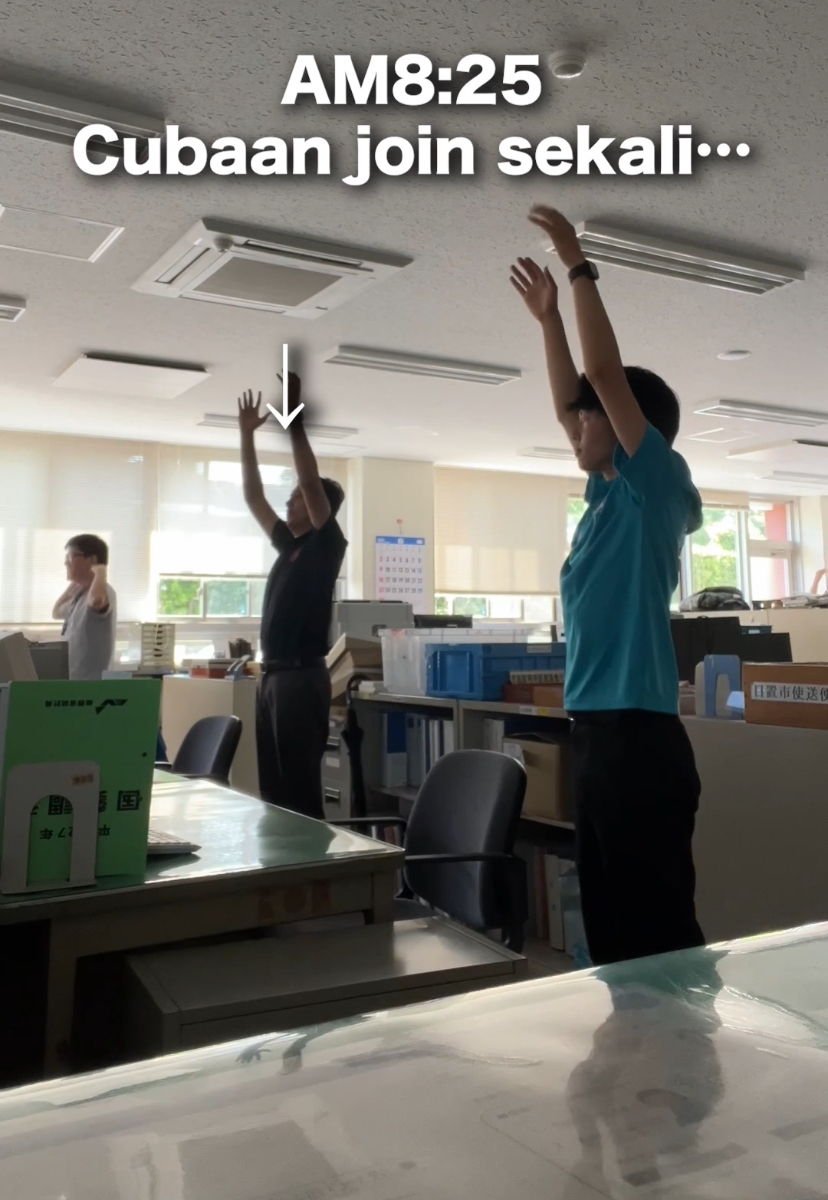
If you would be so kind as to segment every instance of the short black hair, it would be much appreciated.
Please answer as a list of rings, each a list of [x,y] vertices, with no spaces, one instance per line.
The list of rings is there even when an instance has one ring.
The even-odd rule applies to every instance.
[[[673,444],[678,433],[680,422],[680,406],[676,394],[660,376],[646,368],[625,365],[624,371],[630,387],[647,421],[662,434],[669,445]],[[579,379],[578,397],[570,407],[571,411],[605,411],[595,390],[583,373]]]
[[[331,508],[331,515],[336,516],[344,502],[345,494],[339,483],[329,478],[322,478],[321,482]]]
[[[109,550],[105,541],[96,535],[90,534],[83,534],[72,537],[66,545],[66,549],[73,549],[88,558],[95,557],[99,565],[108,565]]]

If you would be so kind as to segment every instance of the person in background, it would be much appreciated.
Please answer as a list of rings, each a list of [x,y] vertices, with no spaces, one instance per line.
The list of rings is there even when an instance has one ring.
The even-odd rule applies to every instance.
[[[115,592],[107,580],[109,552],[107,545],[100,537],[90,534],[82,534],[70,539],[66,546],[65,564],[69,585],[53,607],[53,619],[64,621],[62,635],[68,641],[69,679],[79,681],[100,680],[104,671],[109,669],[114,653],[117,613]]]
[[[269,415],[261,412],[261,392],[256,401],[248,390],[238,402],[244,496],[248,507],[279,554],[265,589],[261,630],[262,674],[257,703],[257,740],[260,794],[266,801],[323,820],[321,764],[329,734],[330,678],[326,664],[335,585],[348,544],[335,518],[345,495],[334,480],[321,478],[303,423],[304,408],[288,427],[298,484],[288,500],[285,521],[280,519],[265,498],[253,436]],[[301,384],[297,375],[290,373],[288,381],[289,408],[294,410],[300,402]]]
[[[670,628],[670,601],[678,583],[679,555],[685,536],[701,525],[701,501],[685,461],[671,448],[679,429],[679,404],[674,392],[653,372],[623,365],[614,333],[597,288],[597,269],[585,259],[574,227],[554,208],[535,206],[529,219],[548,235],[571,284],[585,373],[579,374],[569,350],[552,274],[529,259],[519,259],[510,280],[541,327],[556,415],[573,446],[579,466],[588,474],[585,511],[560,577],[567,641],[565,704],[573,719],[571,739],[576,807],[576,839],[584,923],[590,955],[596,966],[704,944],[695,913],[692,840],[701,787],[692,748],[678,713],[679,681]]]

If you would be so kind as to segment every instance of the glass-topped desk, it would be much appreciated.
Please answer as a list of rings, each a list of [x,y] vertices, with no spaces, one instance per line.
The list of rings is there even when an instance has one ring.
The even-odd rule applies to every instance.
[[[271,805],[205,781],[192,781],[157,772],[151,798],[151,820],[157,827],[202,846],[197,855],[151,859],[143,877],[102,879],[94,889],[0,897],[0,925],[34,921],[49,921],[49,956],[45,1059],[47,1074],[61,1073],[71,1032],[77,959],[85,956],[116,952],[336,914],[366,912],[373,921],[390,920],[402,850]]]
[[[598,1197],[686,1200],[824,1200],[828,1191],[828,925],[591,972],[523,983],[252,1042],[241,1042],[0,1095],[0,1195],[18,1200],[405,1200],[466,1200],[594,1200]]]

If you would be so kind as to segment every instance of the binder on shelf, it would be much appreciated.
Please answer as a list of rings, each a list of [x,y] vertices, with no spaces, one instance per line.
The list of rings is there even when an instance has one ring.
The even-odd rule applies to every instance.
[[[402,712],[383,713],[383,736],[382,785],[387,788],[406,787],[408,772],[406,714]]]

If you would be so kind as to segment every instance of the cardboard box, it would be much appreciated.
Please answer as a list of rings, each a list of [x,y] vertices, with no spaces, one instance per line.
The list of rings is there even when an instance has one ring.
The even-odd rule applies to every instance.
[[[511,738],[504,745],[504,752],[509,753],[507,746],[515,747],[515,756],[523,762],[527,776],[527,787],[522,811],[524,817],[538,817],[548,820],[567,822],[572,820],[569,749],[566,744],[542,742],[525,739]]]
[[[745,720],[750,723],[803,728],[828,729],[828,663],[777,663],[763,664],[743,663],[742,673],[745,707]]]
[[[564,702],[564,688],[562,684],[552,685],[511,684],[504,685],[503,698],[504,702],[539,707],[545,707],[562,709]]]

